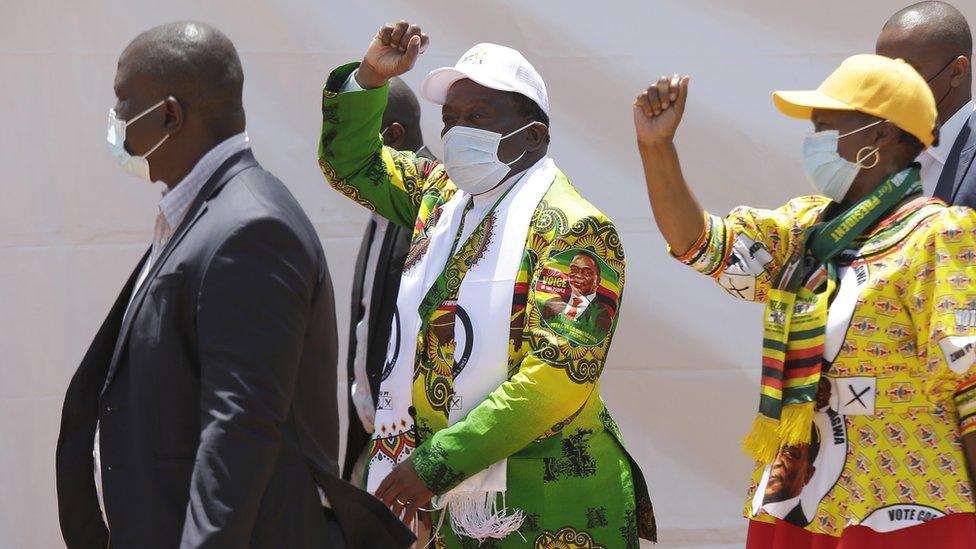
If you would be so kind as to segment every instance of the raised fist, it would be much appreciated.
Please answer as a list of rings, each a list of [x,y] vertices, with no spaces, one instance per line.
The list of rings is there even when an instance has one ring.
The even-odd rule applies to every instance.
[[[418,26],[405,21],[394,24],[387,24],[381,27],[370,43],[360,67],[356,74],[356,79],[363,88],[376,88],[384,85],[390,78],[404,74],[412,68],[419,55],[425,51],[429,43],[429,38]]]
[[[668,140],[672,139],[682,118],[686,103],[690,76],[675,74],[671,76],[663,76],[654,84],[639,95],[635,101],[633,110],[635,127],[639,143],[650,143],[655,141]]]

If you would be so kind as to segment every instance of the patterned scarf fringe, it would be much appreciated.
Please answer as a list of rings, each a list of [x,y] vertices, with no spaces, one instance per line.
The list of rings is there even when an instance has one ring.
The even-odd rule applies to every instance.
[[[778,435],[779,421],[760,413],[755,416],[752,428],[742,441],[743,450],[756,461],[762,463],[767,463],[776,457],[780,447],[780,440]]]
[[[744,451],[759,463],[771,463],[783,447],[810,443],[811,435],[811,426],[814,420],[815,406],[813,402],[786,405],[783,409],[781,417],[778,421],[762,414],[757,414],[750,432],[745,436],[742,442]]]
[[[811,427],[814,422],[815,402],[804,402],[806,403],[791,404],[784,407],[778,431],[781,447],[807,444],[811,443]]]
[[[449,513],[453,531],[458,535],[474,539],[481,543],[488,539],[502,539],[513,533],[517,532],[524,522],[524,513],[520,509],[510,513],[504,501],[504,493],[502,493],[502,508],[498,509],[497,503],[499,492],[462,492],[446,494],[437,505]]]

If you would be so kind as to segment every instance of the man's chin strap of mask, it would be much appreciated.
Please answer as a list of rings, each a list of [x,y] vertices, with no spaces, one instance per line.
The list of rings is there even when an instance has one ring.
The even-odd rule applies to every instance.
[[[126,127],[166,103],[162,100],[135,116],[127,120],[119,120],[113,108],[109,110],[109,123],[107,139],[110,151],[116,158],[120,166],[128,173],[147,181],[152,182],[148,157],[167,140],[170,134],[165,135],[143,155],[132,155],[125,149]]]
[[[956,60],[958,58],[952,58],[943,68],[939,70],[936,74],[926,81],[931,89],[931,83],[944,73],[946,69],[950,67]],[[951,84],[941,98],[936,101],[936,108],[938,109],[941,104],[948,96],[952,91],[952,87]]]
[[[499,141],[503,140],[520,132],[535,124],[541,124],[541,122],[533,121],[509,133],[502,136]],[[510,167],[524,157],[527,151],[523,150],[521,154],[513,160],[509,162],[502,161],[506,166]],[[491,191],[502,185],[507,179],[504,179],[493,187],[479,194],[483,194]]]
[[[536,121],[532,121],[527,124],[501,137],[500,141],[504,140],[536,124],[541,124],[541,122]],[[510,167],[515,163],[516,163],[524,157],[527,152],[526,150],[523,150],[521,154],[510,162],[505,162],[506,165]]]

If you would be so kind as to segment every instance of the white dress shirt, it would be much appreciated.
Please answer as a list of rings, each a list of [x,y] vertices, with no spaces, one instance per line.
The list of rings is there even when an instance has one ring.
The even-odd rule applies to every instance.
[[[179,226],[202,188],[210,179],[219,167],[232,156],[249,148],[249,139],[245,131],[225,140],[206,153],[180,182],[171,189],[164,189],[159,205],[159,213],[157,217],[157,229],[154,234],[150,256],[145,263],[131,292],[129,305],[146,278],[153,264],[171,236]],[[96,424],[95,438],[93,450],[94,464],[94,479],[99,506],[106,526],[108,526],[104,503],[101,476],[100,445],[100,425]],[[161,233],[160,227],[166,228]]]
[[[566,316],[571,319],[576,319],[585,312],[596,297],[596,291],[584,296],[582,296],[573,290],[570,297],[567,301],[566,305],[562,312]],[[578,300],[579,304],[574,307],[574,301]]]
[[[939,136],[939,145],[931,147],[920,153],[916,160],[920,163],[921,167],[920,173],[925,196],[933,196],[949,155],[962,129],[976,108],[976,103],[971,100],[948,119],[940,129]]]
[[[375,224],[375,229],[369,244],[369,250],[364,270],[360,304],[364,314],[355,327],[356,343],[354,359],[354,380],[351,390],[351,397],[359,418],[366,432],[372,434],[374,430],[375,407],[373,403],[370,383],[366,368],[368,349],[368,339],[370,331],[369,321],[371,314],[371,300],[378,261],[388,226],[390,222],[374,212],[371,217]]]

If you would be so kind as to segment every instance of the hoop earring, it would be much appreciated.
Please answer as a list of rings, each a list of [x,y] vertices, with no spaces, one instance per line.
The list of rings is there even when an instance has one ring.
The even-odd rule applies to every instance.
[[[864,169],[871,169],[875,167],[879,164],[880,160],[879,148],[873,148],[869,146],[865,146],[859,150],[856,156],[856,163]],[[864,165],[861,163],[872,155],[875,156],[873,165]],[[867,154],[862,157],[862,153],[866,150],[870,150]]]

